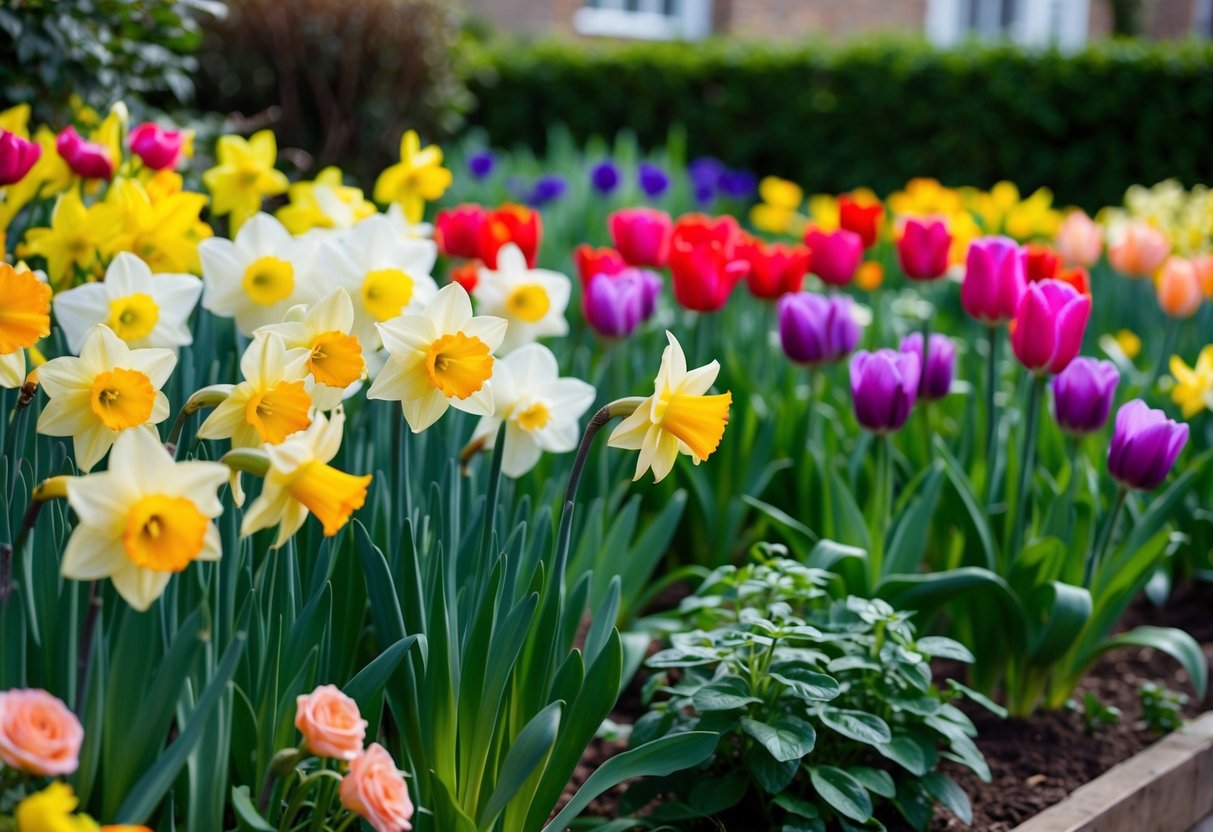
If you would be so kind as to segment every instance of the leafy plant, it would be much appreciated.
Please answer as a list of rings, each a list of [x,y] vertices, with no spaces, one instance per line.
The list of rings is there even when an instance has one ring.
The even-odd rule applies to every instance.
[[[1120,723],[1123,715],[1119,708],[1103,704],[1093,692],[1085,691],[1081,702],[1072,699],[1067,702],[1067,708],[1082,715],[1085,733],[1096,735],[1100,733],[1106,728]]]
[[[1151,731],[1158,734],[1166,734],[1178,729],[1183,724],[1183,710],[1190,698],[1185,694],[1153,682],[1147,681],[1142,683],[1138,690],[1138,694],[1143,710],[1143,720]]]

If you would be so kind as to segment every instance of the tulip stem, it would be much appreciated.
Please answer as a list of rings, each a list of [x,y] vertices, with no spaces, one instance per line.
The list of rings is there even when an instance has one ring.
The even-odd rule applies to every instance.
[[[869,560],[870,589],[875,587],[881,576],[883,568],[884,546],[889,527],[893,500],[892,493],[893,489],[891,437],[887,435],[878,435],[876,439],[876,465],[875,478],[873,524],[871,535],[871,549]]]
[[[1028,513],[1029,493],[1029,485],[1035,464],[1036,452],[1036,437],[1039,418],[1039,403],[1045,380],[1044,375],[1035,375],[1029,388],[1026,417],[1026,427],[1022,452],[1022,460],[1017,491],[1016,514],[1008,557],[1012,559],[1016,557],[1023,543],[1024,531]]]
[[[997,413],[996,394],[998,382],[998,350],[1000,341],[997,327],[989,326],[987,330],[987,365],[985,445],[986,459],[986,503],[990,504],[994,489],[994,470],[997,459],[996,433],[997,429]]]
[[[1168,316],[1164,332],[1164,336],[1159,356],[1155,366],[1142,392],[1143,397],[1148,397],[1161,377],[1167,365],[1169,357],[1173,353],[1178,334],[1179,320]]]
[[[1100,532],[1099,538],[1090,556],[1087,560],[1083,586],[1089,588],[1104,556],[1111,539],[1113,530],[1126,501],[1128,490],[1122,486],[1118,488],[1116,498]]]

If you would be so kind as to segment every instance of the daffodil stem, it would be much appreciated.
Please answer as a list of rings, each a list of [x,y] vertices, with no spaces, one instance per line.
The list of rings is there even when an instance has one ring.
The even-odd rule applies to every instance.
[[[488,560],[494,527],[504,452],[506,420],[502,419],[494,437],[492,461],[490,468],[484,511],[484,518],[480,549],[480,561],[482,574],[489,574]]]
[[[176,458],[178,446],[186,422],[191,414],[187,408],[183,407],[179,412],[170,430],[165,446],[173,457]]]
[[[97,619],[103,603],[98,595],[98,581],[90,581],[88,603],[82,629],[79,650],[76,712],[82,718],[87,708],[90,683],[89,673],[93,651],[92,647]]]
[[[1109,545],[1115,526],[1127,498],[1128,490],[1121,485],[1118,490],[1112,507],[1108,513],[1096,544],[1087,560],[1083,585],[1089,588]]]
[[[986,425],[985,436],[986,472],[985,471],[987,505],[991,500],[994,490],[994,470],[997,460],[997,449],[996,438],[998,417],[996,399],[998,380],[998,350],[1000,342],[997,326],[988,326],[987,331]]]
[[[1028,394],[1024,440],[1022,448],[1022,461],[1017,489],[1016,514],[1008,557],[1012,559],[1016,557],[1023,543],[1024,531],[1028,518],[1030,501],[1029,486],[1036,460],[1036,436],[1039,419],[1040,399],[1046,376],[1036,375],[1032,379]]]
[[[559,528],[556,563],[556,572],[562,581],[570,545],[573,511],[578,488],[593,440],[601,429],[615,417],[623,414],[616,411],[617,402],[602,408],[595,413],[587,424],[570,473],[566,490]]]

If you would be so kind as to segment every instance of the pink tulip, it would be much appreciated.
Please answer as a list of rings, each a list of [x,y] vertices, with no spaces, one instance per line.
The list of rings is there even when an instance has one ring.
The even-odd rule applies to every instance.
[[[67,126],[58,136],[56,142],[57,152],[67,163],[73,172],[85,178],[109,180],[113,177],[115,164],[107,148],[100,144],[84,140],[73,127]]]
[[[0,129],[0,187],[15,184],[24,178],[40,158],[42,149],[39,144],[24,139],[12,133]]]
[[[1026,252],[1012,240],[1006,237],[989,237],[973,240],[967,253],[965,274],[961,289],[961,304],[970,316],[990,326],[998,325],[1014,317],[1025,285]]]
[[[847,285],[853,278],[862,260],[864,248],[862,237],[857,233],[843,229],[827,233],[814,228],[805,233],[804,241],[811,251],[810,268],[825,284],[836,286]]]
[[[1068,284],[1053,278],[1028,284],[1022,294],[1016,314],[1010,326],[1012,348],[1018,360],[1028,369],[1038,374],[1062,372],[1079,353],[1091,309],[1091,299]]]
[[[616,211],[609,216],[608,223],[614,246],[620,253],[628,265],[659,268],[665,266],[668,255],[673,225],[670,215],[660,210],[649,208],[632,208]]]
[[[157,170],[173,168],[180,157],[185,136],[182,131],[165,130],[151,121],[139,125],[130,132],[129,145],[133,153],[139,157],[147,168]]]
[[[901,235],[897,241],[897,254],[902,271],[912,280],[929,280],[939,278],[946,273],[949,263],[949,252],[952,241],[952,237],[945,223],[939,220],[922,220],[911,218],[906,221]]]
[[[1091,267],[1099,261],[1103,245],[1103,229],[1097,224],[1083,211],[1077,210],[1067,215],[1059,227],[1056,240],[1056,249],[1068,266],[1076,266]]]

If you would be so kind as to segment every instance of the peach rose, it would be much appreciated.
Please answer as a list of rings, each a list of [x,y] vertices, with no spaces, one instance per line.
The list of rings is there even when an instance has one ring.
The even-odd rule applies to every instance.
[[[1172,256],[1166,260],[1161,270],[1156,286],[1158,301],[1163,311],[1169,316],[1175,318],[1189,318],[1198,310],[1203,300],[1198,273],[1191,261],[1177,256]]]
[[[412,829],[410,821],[414,808],[409,796],[406,782],[388,752],[380,744],[372,743],[364,753],[352,761],[340,787],[340,796],[344,806],[367,820],[376,832],[407,832]]]
[[[361,718],[356,702],[332,684],[318,687],[311,694],[298,696],[295,724],[302,734],[310,750],[318,756],[347,761],[354,760],[362,751],[368,722]]]
[[[5,765],[34,775],[49,776],[68,775],[78,768],[78,756],[84,733],[81,724],[74,714],[58,699],[44,690],[34,689],[19,689],[0,692],[0,759]]]

